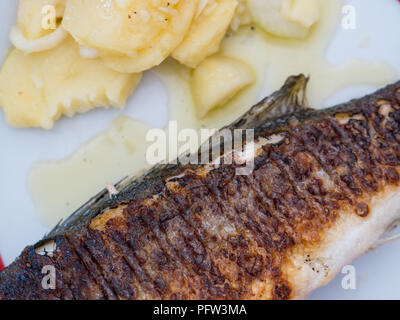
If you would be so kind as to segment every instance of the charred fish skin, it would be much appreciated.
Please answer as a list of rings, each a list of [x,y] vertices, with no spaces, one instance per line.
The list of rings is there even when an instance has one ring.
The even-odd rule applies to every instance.
[[[235,175],[237,163],[215,167],[170,165],[157,167],[138,179],[122,183],[120,195],[111,200],[101,193],[35,245],[27,247],[16,261],[0,273],[0,299],[287,299],[304,297],[313,289],[328,282],[337,272],[342,264],[367,250],[400,215],[395,205],[389,213],[383,209],[382,201],[392,202],[399,189],[400,147],[400,81],[369,96],[325,110],[315,110],[304,107],[304,92],[307,79],[301,75],[289,78],[281,90],[261,102],[228,128],[255,128],[255,138],[263,145],[255,158],[255,168],[249,176]],[[56,269],[55,289],[42,289],[43,267],[50,265]],[[38,255],[35,248],[48,241],[55,241],[57,248],[52,254]],[[281,137],[275,144],[268,141],[272,135]],[[342,250],[340,257],[333,255]]]

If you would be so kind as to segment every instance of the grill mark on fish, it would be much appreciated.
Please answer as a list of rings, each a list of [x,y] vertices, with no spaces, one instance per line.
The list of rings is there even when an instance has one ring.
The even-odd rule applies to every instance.
[[[119,250],[121,255],[129,268],[133,272],[128,275],[125,275],[127,281],[131,281],[134,282],[137,289],[136,295],[139,297],[154,296],[154,295],[158,298],[163,296],[163,290],[158,286],[157,281],[150,273],[141,267],[144,263],[141,262],[136,254],[132,254],[132,248],[128,244],[127,240],[126,240],[121,232],[116,230],[112,229],[112,223],[109,226],[110,231],[109,232],[110,238],[109,240],[112,245]],[[149,271],[153,274],[154,272]]]
[[[279,219],[273,214],[274,210],[269,203],[270,203],[271,199],[269,200],[261,188],[260,190],[260,183],[257,178],[257,176],[254,176],[254,189],[259,200],[258,203],[262,209],[261,212],[265,217],[261,216],[264,226],[265,224],[264,233],[264,238],[267,238],[266,242],[269,248],[272,244],[273,249],[276,250],[279,248],[279,241],[275,240],[279,232],[283,232],[278,229],[282,228],[282,224]],[[275,237],[271,236],[275,234]],[[268,199],[268,201],[265,200]]]
[[[263,222],[263,217],[258,213],[265,212],[265,209],[261,210],[247,210],[246,214],[253,217],[258,224],[255,224],[256,229],[260,235],[267,235],[267,237],[263,237],[264,241],[264,246],[268,248],[272,247],[271,238],[271,233],[275,233],[276,231],[269,228],[265,228],[265,219]],[[275,295],[283,298],[283,297],[290,294],[290,289],[287,285],[285,281],[280,274],[274,276],[275,287],[274,285]],[[249,188],[248,193],[250,197],[250,202],[253,203],[256,208],[261,204],[256,200],[259,192],[257,184],[251,183],[245,179],[239,177],[247,184]],[[274,263],[277,263],[276,259],[267,255],[265,265],[265,269],[270,270],[274,268]],[[274,243],[276,244],[275,248],[282,248],[282,243],[276,242]],[[252,208],[249,204],[248,208]],[[257,277],[257,274],[253,275]],[[268,222],[266,225],[268,226]],[[300,208],[303,209],[303,207]],[[268,273],[271,274],[271,272]]]
[[[158,277],[154,281],[154,283],[161,292],[163,297],[167,296],[165,295],[172,289],[166,284],[171,283],[171,287],[177,288],[182,280],[178,275],[176,275],[179,280],[177,283],[174,283],[175,274],[170,275],[174,269],[179,268],[184,270],[181,271],[188,275],[187,271],[184,269],[182,264],[177,265],[175,261],[171,259],[171,255],[167,253],[167,251],[163,249],[162,243],[160,237],[155,233],[151,230],[159,229],[158,224],[154,219],[155,211],[150,209],[145,212],[148,214],[142,214],[138,217],[142,222],[146,229],[149,233],[150,241],[155,241],[156,245],[148,252],[150,258],[155,267],[156,270],[158,270]],[[161,274],[165,275],[164,277],[160,277]],[[176,258],[176,254],[174,257]]]
[[[210,193],[203,183],[195,188],[191,188],[191,190],[195,190],[193,195],[194,197],[199,196],[205,200],[204,207],[196,206],[196,203],[192,203],[190,212],[193,217],[191,218],[196,229],[205,237],[207,237],[206,246],[211,253],[210,258],[214,260],[214,264],[217,266],[220,273],[225,276],[225,279],[231,279],[231,285],[227,286],[225,281],[223,285],[225,295],[227,290],[234,297],[239,297],[238,291],[242,287],[235,276],[238,272],[237,266],[230,261],[227,256],[227,252],[230,252],[229,248],[221,247],[218,243],[223,243],[224,240],[220,232],[216,232],[212,231],[213,223],[215,223],[215,227],[225,225],[227,228],[226,221],[221,221],[223,216],[220,211],[220,209],[214,201],[210,201]],[[227,270],[227,263],[230,268],[234,268],[231,274],[227,274],[225,270]]]
[[[46,265],[50,265],[55,267],[56,273],[55,282],[56,280],[56,286],[52,293],[54,295],[54,299],[56,300],[60,300],[64,297],[67,299],[79,299],[79,293],[74,292],[64,277],[62,277],[58,276],[61,270],[57,268],[58,264],[57,260],[52,257],[50,257],[46,255],[42,260],[40,264],[43,266]],[[57,244],[58,250],[60,250],[59,246]],[[63,249],[65,248],[61,248],[61,250]]]
[[[267,256],[267,252],[262,247],[263,243],[253,225],[246,219],[246,215],[234,204],[228,199],[235,198],[240,194],[238,189],[239,185],[237,179],[241,179],[237,175],[232,182],[225,186],[225,189],[215,187],[211,183],[207,185],[215,202],[217,203],[220,209],[219,212],[227,214],[228,219],[234,224],[237,231],[237,235],[231,235],[228,239],[230,246],[230,251],[239,251],[239,254],[236,254],[235,261],[239,268],[241,277],[246,279],[255,277],[253,267],[255,262]],[[246,292],[251,289],[246,288]],[[252,247],[253,252],[249,251]],[[268,257],[264,259],[268,261]],[[250,286],[248,283],[246,287]]]
[[[326,124],[327,140],[330,139],[335,140],[335,144],[337,144],[338,153],[337,154],[337,160],[341,162],[342,166],[344,167],[343,172],[340,176],[340,179],[346,183],[346,184],[355,194],[360,195],[363,193],[360,187],[363,183],[362,179],[357,169],[356,165],[357,161],[357,157],[354,153],[351,147],[349,146],[340,139],[340,137],[334,129],[333,122],[335,122],[330,119],[326,119]]]
[[[285,161],[279,161],[278,164],[286,173],[288,179],[289,179],[296,190],[306,202],[311,211],[313,209],[313,214],[317,217],[321,223],[326,223],[329,219],[329,209],[335,209],[336,205],[332,207],[332,202],[335,203],[336,199],[330,196],[334,191],[326,186],[327,181],[321,181],[318,175],[324,174],[326,179],[329,177],[324,173],[315,160],[306,154],[302,145],[301,147],[301,151],[299,146],[291,153],[290,150],[288,156]],[[327,183],[332,186],[332,180]]]
[[[280,272],[274,271],[279,263],[277,263],[276,259],[261,247],[259,252],[252,256],[253,261],[253,265],[251,264],[243,265],[247,273],[252,277],[256,277],[263,273],[264,269],[268,268],[272,269],[268,272],[272,277],[272,281],[276,283],[275,284],[274,289],[278,290],[277,296],[281,295],[283,292],[278,292],[280,287],[284,281],[281,277]],[[290,233],[286,233],[285,236],[280,236],[278,244],[278,248],[284,249],[290,244],[290,240],[287,242],[287,235]],[[260,238],[258,238],[257,229],[254,225],[249,224],[246,220],[242,220],[244,225],[248,228],[252,226],[253,237],[255,237],[256,241],[260,246]],[[239,176],[237,179],[247,181],[247,179]],[[224,203],[227,199],[222,198],[220,203]],[[238,195],[233,194],[232,198],[237,199]],[[241,193],[248,194],[248,189]],[[285,290],[285,294],[290,292],[290,290]],[[284,223],[284,218],[279,220]],[[247,182],[247,186],[252,183]],[[248,203],[247,205],[241,207],[248,207]],[[237,210],[238,214],[242,212]],[[285,228],[288,228],[287,224]],[[279,241],[283,239],[283,242]],[[245,260],[247,257],[245,255]],[[262,261],[263,263],[259,265]],[[253,267],[256,266],[256,268]]]
[[[290,219],[290,215],[284,214],[289,210],[291,210],[290,206],[287,205],[284,200],[284,193],[288,191],[288,187],[286,183],[282,178],[281,173],[278,167],[274,166],[270,160],[267,160],[266,164],[261,173],[257,177],[259,180],[261,188],[266,196],[266,197],[270,199],[270,213],[277,218],[278,222],[282,225],[282,229],[286,235],[291,235],[288,237],[284,237],[286,243],[280,244],[281,248],[278,250],[282,250],[286,249],[287,244],[292,242],[294,240],[292,238],[296,236],[294,231],[295,223]],[[277,233],[280,233],[279,228]],[[262,187],[264,184],[264,188]]]
[[[63,237],[57,241],[57,248],[66,255],[64,260],[58,259],[54,266],[58,272],[57,273],[57,280],[61,277],[63,282],[66,283],[66,288],[69,288],[74,299],[103,299],[104,295],[100,286],[90,274],[88,269],[83,264],[67,239]],[[65,260],[68,261],[68,264],[65,264]],[[68,299],[68,296],[61,296]]]
[[[259,210],[260,203],[257,199],[257,193],[255,184],[250,184],[248,180],[241,178],[243,177],[238,177],[246,187],[246,191],[248,199],[247,205],[249,209],[242,209],[246,217],[249,221],[248,223],[254,231],[257,237],[258,241],[260,247],[271,246],[271,239],[264,237],[270,229],[264,227],[269,225],[264,220],[261,212],[265,212],[265,209]],[[272,262],[270,257],[268,255],[266,258],[266,263],[269,264]],[[252,181],[255,177],[250,177]],[[256,210],[250,210],[254,208]]]
[[[47,265],[49,259],[48,257],[39,255],[39,257],[36,257],[36,254],[31,254],[34,252],[30,252],[30,254],[27,254],[23,259],[21,265],[28,268],[28,272],[20,276],[25,278],[25,277],[29,279],[31,283],[34,282],[34,286],[31,293],[30,291],[24,298],[37,300],[41,298],[35,293],[38,291],[37,288],[40,288],[42,284],[35,276],[37,274],[41,274],[43,266]],[[49,289],[48,292],[44,294],[44,299],[51,300],[56,300],[60,292],[51,292]],[[41,280],[42,276],[40,279]]]
[[[244,256],[240,256],[238,262],[239,266],[244,267],[248,275],[252,278],[258,277],[260,275],[265,271],[263,265],[270,263],[270,258],[265,249],[265,244],[261,235],[259,227],[257,225],[247,209],[250,207],[248,201],[243,200],[246,203],[236,204],[232,203],[228,198],[223,199],[228,202],[239,218],[239,222],[245,227],[242,232],[248,229],[250,238],[252,238],[256,245],[254,252]],[[241,194],[249,194],[248,184],[245,178],[238,176],[237,178],[239,187],[237,191],[241,191]],[[253,246],[249,245],[247,246],[250,253]]]
[[[377,192],[379,188],[376,180],[373,176],[381,174],[377,170],[376,165],[369,155],[355,143],[346,130],[350,131],[346,124],[344,130],[334,121],[330,121],[333,128],[341,138],[343,143],[346,147],[350,148],[353,153],[357,159],[355,163],[355,167],[357,168],[357,172],[354,174],[361,176],[361,182],[364,187],[365,185],[368,191],[373,192]],[[354,121],[360,121],[359,119]]]
[[[181,215],[177,215],[174,219],[167,222],[166,230],[170,243],[176,247],[180,247],[181,249],[179,253],[180,258],[184,261],[186,265],[190,266],[191,270],[200,280],[200,287],[203,287],[204,292],[200,292],[201,298],[205,298],[205,296],[213,297],[217,294],[217,289],[214,284],[216,277],[212,273],[210,261],[206,257],[207,254],[203,246],[196,235],[194,234],[193,229],[182,217]]]
[[[89,228],[84,231],[83,236],[81,240],[86,253],[88,254],[89,262],[90,264],[90,259],[97,267],[97,271],[103,282],[107,284],[107,290],[112,291],[112,299],[119,299],[120,297],[121,291],[118,284],[119,280],[112,276],[112,267],[110,267],[114,265],[114,260],[112,256],[109,252],[109,248],[103,240],[96,234],[91,232]]]
[[[305,217],[308,219],[312,218],[315,216],[320,216],[316,212],[312,210],[316,206],[311,204],[312,200],[306,193],[301,191],[301,190],[297,185],[291,174],[288,164],[290,161],[290,156],[291,154],[289,149],[289,155],[283,156],[286,150],[280,150],[275,152],[271,152],[270,155],[272,161],[277,167],[285,178],[288,183],[293,191],[293,193],[300,201],[296,202],[302,207],[294,206],[297,210],[303,213],[306,212]],[[292,207],[292,203],[289,203],[289,206]],[[299,219],[302,220],[302,217]]]
[[[388,152],[388,146],[385,142],[385,136],[376,120],[375,114],[370,106],[364,111],[369,114],[368,121],[368,125],[370,129],[373,133],[376,138],[371,140],[374,146],[378,151],[380,155],[379,159],[380,159],[381,163],[390,166],[395,166],[399,164],[398,160],[394,158],[393,154]]]
[[[215,283],[220,296],[224,297],[231,288],[227,288],[225,285],[225,279],[230,276],[224,272],[224,267],[220,261],[222,257],[220,253],[220,249],[217,244],[217,240],[211,235],[207,231],[208,228],[204,228],[202,224],[202,217],[196,213],[199,207],[192,208],[196,205],[194,204],[189,197],[187,200],[188,202],[183,208],[176,200],[173,195],[170,202],[175,210],[179,210],[179,207],[182,207],[181,215],[185,217],[184,220],[195,230],[200,241],[207,252],[207,259],[210,259],[210,271],[214,274],[216,282]],[[209,207],[211,214],[215,215],[215,204],[208,201],[206,201],[208,207]],[[204,185],[200,187],[192,188],[190,189],[192,190],[196,189],[194,195],[202,189],[203,189],[202,196],[204,198],[209,199],[208,195],[204,195]],[[179,191],[184,193],[184,190]]]
[[[240,283],[238,290],[240,291],[234,295],[240,294],[239,295],[248,290],[247,288],[248,284],[245,279],[245,275],[240,265],[237,254],[235,254],[235,248],[240,247],[244,248],[246,247],[245,243],[253,243],[249,236],[244,234],[242,230],[242,225],[240,217],[235,217],[232,213],[235,209],[228,203],[224,203],[224,206],[221,205],[220,187],[213,185],[214,180],[212,178],[204,179],[204,183],[201,189],[212,209],[210,214],[219,218],[223,224],[227,222],[231,228],[230,230],[225,229],[221,230],[222,241],[226,241],[226,247],[220,250],[222,254],[226,251],[229,255],[229,259],[235,266],[237,274],[237,278]],[[232,173],[227,171],[227,175],[230,177]],[[219,171],[214,173],[219,176]],[[229,189],[229,186],[225,185],[225,188]],[[220,181],[219,184],[226,184]],[[204,222],[204,218],[199,216]],[[216,243],[215,246],[219,247]]]
[[[290,166],[286,163],[289,158],[284,161],[275,156],[271,157],[275,160],[277,165],[283,173],[292,186],[301,201],[304,202],[304,208],[295,207],[304,214],[304,218],[310,221],[311,228],[307,229],[314,229],[314,224],[312,219],[317,216],[321,224],[327,222],[326,213],[320,204],[316,201],[315,197],[311,196],[301,189],[298,182],[294,177],[293,173],[290,168]],[[309,240],[318,240],[319,236],[318,233],[314,233]],[[304,237],[309,235],[303,233]]]
[[[87,241],[88,250],[99,266],[102,266],[101,270],[104,278],[113,290],[115,293],[118,299],[128,299],[137,294],[137,290],[132,275],[130,267],[124,257],[121,253],[121,249],[118,243],[112,240],[114,231],[111,229],[107,236],[92,229],[88,227],[88,236],[91,239]]]
[[[370,130],[368,126],[369,122],[364,116],[365,121],[361,122],[355,121],[351,123],[351,127],[350,131],[352,134],[352,142],[361,149],[366,151],[366,155],[364,161],[372,162],[372,166],[376,167],[372,172],[378,186],[378,191],[383,187],[383,183],[382,179],[383,175],[383,172],[379,165],[384,164],[381,160],[382,156],[380,152],[376,147],[373,142],[369,141],[362,137],[370,137]]]
[[[140,249],[134,249],[137,253],[136,258],[138,262],[136,270],[139,268],[139,274],[141,274],[141,279],[146,279],[149,292],[155,292],[157,299],[162,299],[165,294],[165,283],[164,279],[160,277],[160,268],[159,264],[154,261],[153,256],[154,253],[161,254],[161,250],[154,241],[150,234],[147,234],[145,227],[141,219],[137,219],[141,222],[140,223],[143,233],[139,235],[135,234],[129,241],[131,248],[136,248],[140,247]],[[131,220],[128,225],[133,225]],[[119,233],[121,237],[123,236],[120,231]]]
[[[22,299],[27,299],[36,300],[43,299],[54,300],[60,292],[56,292],[48,290],[44,293],[42,297],[38,295],[39,290],[40,291],[42,283],[41,284],[42,277],[38,278],[37,275],[41,274],[43,266],[48,265],[48,258],[43,256],[37,255],[35,254],[33,249],[29,250],[25,250],[25,254],[26,253],[19,263],[19,266],[24,268],[24,272],[19,275],[20,279],[28,280],[32,289],[27,292],[24,291],[24,288],[12,288],[16,291],[12,294],[20,294]]]
[[[231,204],[229,207],[220,209],[220,210],[215,211],[215,208],[213,212],[216,212],[220,214],[221,210],[223,210],[226,212],[231,211],[233,207]],[[208,188],[211,193],[211,194],[215,194],[219,192],[220,188],[219,187],[215,187],[214,190],[210,190],[212,189]],[[242,226],[242,221],[241,221],[237,219],[236,220],[235,222],[237,226]],[[217,198],[212,201],[218,202],[222,202],[217,200],[219,199]],[[229,218],[235,217],[234,216],[234,215],[230,215]],[[239,234],[239,240],[240,238],[241,237],[243,237],[243,235],[241,236]],[[231,245],[233,239],[231,237]],[[207,186],[208,187],[209,187],[208,183]],[[206,193],[208,194],[207,190]],[[205,202],[208,203],[208,201]],[[237,222],[238,220],[239,222],[239,223]],[[204,195],[203,193],[202,196]],[[213,199],[212,197],[211,199]],[[231,258],[233,258],[232,256]],[[231,220],[232,222],[232,219]]]
[[[132,249],[122,237],[118,231],[110,230],[109,234],[118,245],[113,245],[118,247],[125,262],[132,272],[127,280],[133,281],[136,285],[137,295],[138,299],[143,299],[154,296],[158,298],[157,293],[154,289],[154,287],[145,271],[141,267],[136,255]]]
[[[66,238],[60,237],[57,242],[58,250],[65,252],[65,260],[60,261],[58,259],[50,264],[56,268],[56,290],[62,289],[64,291],[60,296],[61,299],[81,299],[85,297],[90,299],[95,297],[98,299],[103,298],[103,294],[98,294],[101,289],[97,284],[97,282],[91,276],[79,257],[73,249]],[[68,264],[64,262],[68,260]]]
[[[301,108],[303,94],[296,96],[295,92],[304,89],[307,79],[302,76],[289,78],[286,84],[280,91],[265,99],[227,129],[255,128],[255,138],[262,142],[272,136],[283,137],[276,143],[265,143],[257,154],[253,172],[247,176],[235,176],[236,164],[222,164],[216,167],[169,165],[157,166],[138,179],[125,181],[118,186],[120,193],[111,200],[104,191],[58,226],[37,245],[49,240],[56,240],[57,248],[52,257],[39,256],[29,246],[12,265],[0,273],[0,299],[28,298],[67,299],[258,299],[290,299],[298,289],[293,287],[293,254],[302,254],[318,246],[338,220],[350,216],[367,222],[377,196],[399,185],[400,147],[400,82],[369,96],[330,109],[318,111]],[[46,264],[55,264],[58,276],[57,289],[53,291],[44,290],[40,287],[41,267]],[[281,110],[290,110],[290,114],[284,114]]]
[[[330,166],[326,157],[322,155],[320,143],[317,142],[318,138],[314,136],[313,140],[309,139],[305,139],[301,134],[300,137],[300,141],[304,146],[309,156],[314,158],[322,169],[326,175],[328,175],[330,179],[338,192],[334,193],[338,200],[344,200],[351,205],[353,204],[353,200],[346,195],[352,193],[351,189],[341,180],[339,176],[336,172],[335,169]]]
[[[121,229],[112,224],[112,220],[108,223],[109,237],[114,239],[114,244],[120,248],[122,248],[127,254],[130,250],[133,253],[129,255],[129,265],[133,271],[147,297],[152,297],[159,300],[162,296],[162,290],[159,289],[153,277],[154,273],[152,270],[153,266],[150,265],[149,253],[147,247],[149,238],[148,237],[148,233],[144,224],[141,220],[139,216],[133,215],[127,216],[124,211],[124,217],[126,221],[126,229]]]
[[[260,197],[263,201],[261,204],[264,208],[266,213],[267,213],[267,217],[272,228],[268,230],[270,232],[268,237],[272,239],[274,246],[274,250],[281,251],[283,248],[281,239],[285,238],[292,233],[292,228],[288,224],[284,217],[280,213],[276,211],[275,205],[273,199],[267,194],[262,186],[264,183],[264,181],[261,174],[260,176],[256,175],[255,178],[255,189]],[[263,172],[267,170],[264,167]]]
[[[289,245],[302,237],[296,228],[299,219],[301,219],[302,213],[296,214],[297,209],[293,207],[290,199],[296,198],[296,194],[292,185],[285,178],[284,172],[277,166],[275,161],[273,161],[275,152],[271,149],[269,155],[270,159],[267,164],[265,177],[264,179],[268,181],[267,188],[269,191],[265,194],[272,199],[274,206],[271,210],[274,212],[280,212],[279,221],[287,224],[287,233],[291,235],[287,244],[284,245],[283,249],[286,249],[286,245]],[[272,185],[276,183],[275,187]]]
[[[354,166],[356,159],[355,155],[351,151],[351,149],[346,147],[345,144],[340,145],[336,142],[337,136],[334,135],[332,131],[332,123],[326,122],[318,128],[321,132],[323,131],[322,147],[323,152],[315,152],[314,154],[320,163],[324,166],[328,174],[332,175],[335,184],[337,185],[339,193],[339,199],[345,199],[357,212],[362,211],[362,215],[366,215],[366,209],[362,203],[353,203],[353,199],[347,196],[346,194],[351,194],[360,198],[363,193],[362,188],[362,182],[358,177],[357,173],[354,170]],[[327,156],[321,154],[325,153],[325,148],[328,144],[327,141],[332,141],[333,145],[332,153]],[[343,157],[343,155],[347,155],[347,157]],[[340,169],[340,173],[336,173]]]
[[[161,212],[150,215],[146,215],[146,222],[149,229],[154,235],[163,251],[168,258],[168,262],[173,265],[173,270],[180,270],[177,274],[173,273],[172,277],[179,280],[175,287],[175,290],[171,294],[170,298],[174,299],[184,298],[188,299],[193,295],[199,294],[196,288],[199,286],[200,280],[194,275],[185,261],[179,257],[178,253],[174,247],[169,241],[166,233],[161,226],[160,214],[164,211],[165,214],[171,206],[165,204],[166,199],[162,198],[162,203]],[[182,286],[187,288],[187,292],[179,294],[178,292],[182,287]],[[173,202],[169,201],[169,205],[173,206]]]
[[[227,186],[233,193],[233,195],[231,191],[230,197],[227,197],[225,193],[212,189],[212,194],[215,198],[218,203],[226,203],[228,206],[221,208],[222,213],[228,208],[229,212],[231,212],[230,218],[236,225],[245,239],[246,242],[251,242],[255,243],[259,248],[264,244],[253,220],[247,213],[243,205],[243,204],[234,203],[229,199],[237,199],[238,195],[247,194],[248,190],[244,190],[244,181],[242,181],[241,177],[237,177],[234,181],[235,186]],[[245,232],[247,228],[248,232]]]
[[[103,277],[99,268],[101,268],[91,256],[90,258],[90,253],[86,250],[85,245],[81,243],[82,239],[76,239],[72,236],[66,237],[66,238],[82,262],[85,268],[87,269],[88,273],[93,280],[98,283],[107,299],[114,300],[117,298],[109,283]]]
[[[159,212],[160,215],[158,224],[163,236],[164,241],[168,244],[168,247],[172,254],[175,258],[184,268],[186,275],[188,275],[186,279],[182,279],[187,283],[187,291],[185,294],[188,298],[192,298],[193,296],[200,295],[200,289],[202,286],[202,280],[201,276],[194,271],[191,265],[179,252],[174,245],[169,236],[167,228],[167,221],[179,215],[178,211],[172,201],[169,201],[169,204],[174,208],[172,214],[168,213],[168,219],[165,215],[161,216],[163,212]],[[182,294],[178,292],[174,292],[173,294],[175,298],[179,298]],[[168,212],[167,208],[165,212]]]
[[[61,264],[56,255],[50,256],[42,256],[38,255],[32,250],[26,251],[26,254],[22,255],[27,260],[23,260],[23,264],[27,270],[24,270],[23,274],[27,274],[31,273],[32,266],[37,265],[37,271],[40,276],[36,275],[35,283],[41,286],[41,281],[44,276],[40,273],[44,266],[54,266],[56,271],[56,289],[46,291],[55,299],[67,299],[92,298],[101,298],[97,288],[94,284],[93,279],[87,279],[84,272],[82,272],[82,264],[63,237],[58,237],[55,241],[57,244],[57,250],[65,253]],[[32,297],[26,296],[20,298],[29,299]],[[35,290],[31,291],[36,294]]]
[[[91,234],[90,229],[84,230],[83,236],[80,240],[81,244],[79,247],[83,248],[81,254],[87,256],[87,263],[92,264],[96,266],[96,273],[93,273],[93,276],[101,277],[101,282],[105,284],[104,287],[109,292],[111,299],[118,299],[120,295],[120,291],[116,283],[118,280],[113,278],[110,274],[111,272],[110,267],[113,263],[113,258],[109,259],[109,254],[106,252],[109,250],[105,245],[105,243],[94,234]]]
[[[161,241],[166,244],[171,256],[175,258],[173,259],[178,262],[180,266],[183,266],[186,275],[193,280],[193,286],[189,286],[188,294],[194,294],[192,293],[198,289],[194,288],[200,286],[201,278],[192,270],[190,262],[186,260],[174,249],[174,245],[171,242],[170,236],[168,228],[168,220],[174,219],[179,216],[177,212],[173,213],[170,209],[166,207],[162,199],[158,199],[161,200],[158,202],[159,206],[151,208],[153,212],[156,217],[162,213],[164,217],[157,218],[158,222],[153,220],[155,225],[157,225],[158,232],[158,236]],[[160,207],[165,207],[164,213]],[[147,208],[142,209],[147,211]],[[185,281],[184,279],[181,280]]]
[[[193,249],[196,253],[195,264],[198,264],[198,270],[194,270],[198,274],[208,274],[211,282],[207,284],[209,288],[211,296],[224,296],[225,289],[221,286],[224,280],[221,276],[220,271],[215,263],[215,261],[210,254],[210,250],[207,250],[208,246],[207,243],[213,241],[212,239],[208,238],[203,229],[196,226],[196,222],[191,215],[190,204],[190,196],[186,199],[180,196],[181,190],[172,197],[173,204],[178,212],[180,218],[182,219],[184,226],[189,226],[183,230],[192,230],[195,242],[199,246],[193,246]],[[186,257],[184,261],[187,261]]]

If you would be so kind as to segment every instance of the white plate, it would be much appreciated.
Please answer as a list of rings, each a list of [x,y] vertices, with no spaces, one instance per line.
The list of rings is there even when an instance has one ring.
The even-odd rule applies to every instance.
[[[0,110],[0,252],[6,264],[12,262],[25,246],[41,238],[48,229],[40,225],[34,207],[27,190],[26,179],[30,166],[38,160],[62,158],[71,153],[81,144],[107,128],[111,120],[121,113],[143,120],[154,126],[162,127],[167,118],[167,97],[160,82],[150,73],[146,73],[144,79],[139,88],[129,100],[129,104],[124,111],[110,110],[98,110],[69,119],[65,118],[58,122],[53,130],[27,129],[22,130],[9,127],[5,122],[4,115]],[[350,4],[356,7],[357,29],[349,31],[339,28],[327,53],[327,59],[333,63],[340,63],[355,57],[376,61],[384,61],[394,66],[400,75],[400,5],[397,0],[347,0],[345,4]],[[340,274],[327,286],[315,291],[310,298],[317,299],[400,299],[400,277],[397,272],[400,268],[400,242],[389,244],[363,256],[353,263],[356,269],[357,279],[357,290],[343,290],[341,283],[344,275]],[[2,60],[10,46],[8,35],[10,27],[14,24],[17,4],[17,0],[0,0],[0,59]],[[331,103],[341,102],[371,92],[374,88],[364,86],[343,90],[330,100]],[[357,41],[365,36],[369,37],[370,44],[369,48],[360,48]]]

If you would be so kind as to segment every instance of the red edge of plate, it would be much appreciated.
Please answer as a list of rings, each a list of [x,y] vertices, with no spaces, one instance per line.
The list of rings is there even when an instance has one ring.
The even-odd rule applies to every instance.
[[[0,271],[4,269],[4,267],[5,267],[1,257],[0,255]]]

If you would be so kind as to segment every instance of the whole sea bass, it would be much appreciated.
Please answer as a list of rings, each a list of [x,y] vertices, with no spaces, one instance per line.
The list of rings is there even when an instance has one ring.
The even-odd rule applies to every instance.
[[[302,75],[288,79],[283,88],[258,104],[226,129],[255,129],[255,143],[254,170],[248,175],[236,175],[237,163],[214,165],[159,165],[137,179],[127,180],[116,186],[120,192],[111,199],[105,190],[59,225],[36,245],[27,247],[16,261],[0,273],[0,299],[283,299],[304,298],[314,289],[329,282],[343,266],[376,245],[387,231],[392,229],[400,217],[400,81],[369,96],[325,110],[314,110],[304,106],[307,79]],[[54,266],[56,284],[44,290],[42,270],[46,266]]]

